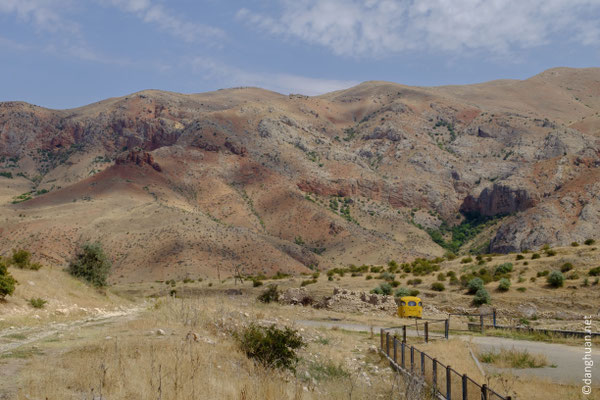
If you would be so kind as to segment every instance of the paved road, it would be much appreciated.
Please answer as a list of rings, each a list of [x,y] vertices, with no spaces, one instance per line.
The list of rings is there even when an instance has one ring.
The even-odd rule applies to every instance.
[[[526,350],[532,353],[542,353],[546,356],[550,364],[557,367],[550,367],[527,369],[511,369],[515,375],[526,375],[550,378],[554,382],[581,384],[584,367],[582,359],[584,353],[583,340],[581,347],[533,341],[517,340],[496,337],[474,336],[454,336],[475,344],[482,350],[498,350],[502,348],[522,350]],[[370,332],[371,327],[367,325],[331,321],[297,320],[295,324],[312,327],[335,328],[353,331],[359,331]],[[592,349],[592,357],[595,362],[593,373],[596,381],[595,386],[600,386],[600,344],[593,343],[598,347]],[[482,364],[487,372],[497,371],[498,369]],[[417,331],[407,329],[407,336],[417,336]],[[382,327],[376,326],[372,328],[376,334]]]

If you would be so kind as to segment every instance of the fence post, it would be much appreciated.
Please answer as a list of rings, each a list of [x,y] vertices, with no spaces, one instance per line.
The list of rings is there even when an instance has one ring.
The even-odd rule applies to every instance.
[[[421,374],[424,378],[425,376],[425,355],[422,351],[420,354],[421,362]]]
[[[428,341],[428,337],[429,331],[428,326],[428,322],[425,322],[424,325],[424,331],[425,343],[429,342]]]
[[[385,349],[384,348],[384,330],[385,329],[381,328],[380,333],[380,343],[381,341],[380,346],[381,350]]]
[[[451,390],[452,392],[451,385],[451,367],[448,365],[446,368],[446,400],[451,400]]]
[[[432,372],[432,386],[434,395],[436,394],[437,390],[437,359],[435,358],[433,359]]]
[[[482,393],[481,398],[483,400],[488,400],[488,396],[487,385],[485,384],[483,384],[481,388]]]
[[[394,336],[393,341],[393,360],[397,365],[397,341],[396,336]]]
[[[449,337],[449,318],[445,320],[445,338],[448,339]]]
[[[414,348],[415,347],[411,346],[410,350],[410,354],[411,372],[415,371],[414,370]]]
[[[497,325],[496,320],[496,308],[493,308],[493,326],[495,329]]]
[[[386,334],[386,355],[390,356],[389,355],[390,351],[390,334],[388,331]]]
[[[401,356],[402,368],[405,368],[405,342],[402,342],[401,345]]]
[[[406,343],[407,341],[407,334],[406,325],[405,325],[401,328],[403,328],[403,342]]]
[[[482,313],[480,316],[480,328],[481,334],[484,334],[484,317]]]
[[[464,400],[468,400],[467,388],[468,384],[467,380],[467,376],[465,373],[462,377],[462,399]]]

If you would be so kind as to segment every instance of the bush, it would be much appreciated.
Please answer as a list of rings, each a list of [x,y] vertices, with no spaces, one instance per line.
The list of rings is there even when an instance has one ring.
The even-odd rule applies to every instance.
[[[443,283],[441,282],[435,282],[431,285],[431,289],[435,291],[439,291],[440,292],[445,290],[445,287]]]
[[[263,282],[257,279],[253,279],[252,282],[253,283],[253,287],[258,287],[263,285]]]
[[[565,263],[561,266],[560,271],[564,273],[569,271],[573,269],[573,264],[569,262],[568,262],[566,263]]]
[[[600,276],[600,265],[599,267],[595,267],[590,269],[588,273],[588,275],[593,276]]]
[[[522,287],[518,287],[516,290],[520,292],[525,292],[527,289],[528,288]]]
[[[388,283],[384,283],[372,290],[371,289],[371,293],[383,295],[391,295],[392,293],[392,286]]]
[[[548,270],[544,270],[544,271],[537,272],[537,277],[539,277],[548,276],[550,272]]]
[[[412,296],[418,296],[420,292],[419,290],[415,289],[411,289],[409,295]]]
[[[484,283],[482,279],[480,278],[474,278],[469,281],[467,285],[468,293],[471,294],[475,294],[477,293],[479,289],[483,289],[484,287]]]
[[[572,242],[571,245],[573,247],[578,247],[579,245],[579,243],[577,242]]]
[[[43,266],[39,263],[31,263],[31,253],[28,251],[23,249],[17,250],[13,249],[13,253],[11,258],[9,260],[9,264],[11,264],[18,268],[23,269],[38,270]]]
[[[308,285],[317,283],[317,280],[315,279],[309,279],[311,280],[306,280],[302,281],[300,286],[303,287],[307,286]]]
[[[595,240],[590,238],[591,239],[586,239],[584,243],[586,245],[593,245],[595,244]]]
[[[411,290],[407,288],[398,288],[395,292],[395,297],[401,297],[410,296],[411,294]]]
[[[531,258],[532,260],[534,259],[538,259],[540,258],[540,254],[536,253],[534,253]]]
[[[100,243],[88,243],[82,246],[82,250],[69,265],[68,270],[70,274],[76,277],[81,278],[97,287],[105,286],[107,283],[107,278],[111,267],[111,263],[105,254]]]
[[[467,263],[469,263],[473,261],[472,257],[468,256],[470,257],[466,257],[462,259],[461,260],[460,262],[464,264]]]
[[[41,298],[32,298],[30,299],[29,300],[29,304],[33,307],[39,309],[43,308],[47,302],[47,301]]]
[[[563,274],[559,271],[553,271],[548,275],[547,282],[551,287],[555,288],[562,287],[564,283],[564,278]]]
[[[364,278],[367,280],[369,280],[373,279],[373,276],[372,275],[368,275]]]
[[[422,279],[418,278],[414,278],[416,279],[409,280],[408,279],[407,284],[415,286],[422,283]]]
[[[555,250],[549,249],[550,250],[546,250],[546,255],[549,257],[554,256],[556,255],[556,251]]]
[[[518,254],[516,257],[516,260],[523,260],[525,258],[522,254]]]
[[[388,272],[383,272],[378,278],[386,281],[390,281],[390,282],[394,280],[395,279],[395,275]]]
[[[507,278],[501,278],[499,282],[498,289],[499,291],[504,292],[508,291],[510,289],[511,283]]]
[[[482,288],[478,289],[473,299],[473,304],[477,306],[479,306],[483,304],[490,304],[491,302],[491,298],[489,294],[486,289],[482,287]]]
[[[260,302],[266,303],[277,302],[279,297],[279,293],[278,286],[274,284],[270,284],[257,298]]]
[[[446,279],[446,274],[442,273],[439,273],[437,276],[437,280],[440,281],[445,281]]]
[[[8,271],[7,264],[1,257],[0,260],[0,299],[4,299],[7,296],[12,295],[15,289],[16,280],[12,276]]]
[[[298,361],[297,350],[307,345],[297,331],[287,327],[280,329],[273,325],[269,327],[264,327],[254,324],[252,324],[235,334],[241,349],[247,357],[253,359],[259,364],[266,368],[288,369],[294,371]]]
[[[508,263],[504,263],[499,265],[495,268],[494,275],[497,275],[495,276],[506,274],[513,271],[513,264],[509,262]]]
[[[455,259],[456,259],[457,256],[453,252],[447,251],[444,256],[447,260],[451,261]]]

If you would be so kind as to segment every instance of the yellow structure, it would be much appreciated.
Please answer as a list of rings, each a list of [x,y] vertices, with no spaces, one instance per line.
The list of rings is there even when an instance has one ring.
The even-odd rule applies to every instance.
[[[399,317],[404,318],[409,317],[422,318],[422,303],[420,298],[412,296],[405,296],[400,299],[400,303],[397,313]]]

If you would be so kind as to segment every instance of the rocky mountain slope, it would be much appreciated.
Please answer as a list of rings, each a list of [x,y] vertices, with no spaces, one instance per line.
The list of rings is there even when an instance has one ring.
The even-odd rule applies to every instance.
[[[594,236],[600,220],[600,68],[580,69],[551,69],[524,81],[506,80],[473,85],[429,88],[410,87],[388,82],[367,82],[349,89],[315,97],[279,94],[255,88],[240,88],[188,95],[150,90],[69,110],[50,110],[19,102],[0,103],[0,254],[14,247],[30,247],[39,259],[64,264],[83,241],[100,240],[115,261],[113,279],[126,281],[229,274],[236,269],[250,273],[298,272],[350,263],[376,263],[442,254],[447,250],[508,252],[550,244],[565,244]],[[455,226],[471,228],[479,236],[450,237]]]

